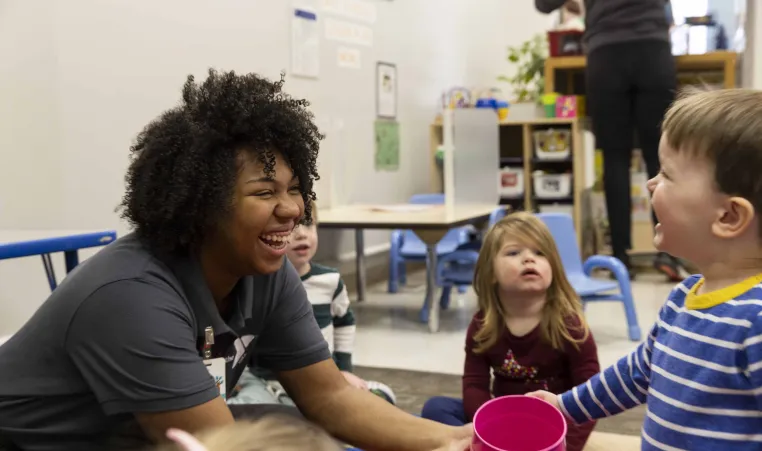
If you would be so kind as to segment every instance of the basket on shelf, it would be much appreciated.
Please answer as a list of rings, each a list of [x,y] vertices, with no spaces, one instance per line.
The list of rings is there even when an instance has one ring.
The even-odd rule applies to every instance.
[[[571,150],[571,131],[567,129],[554,129],[549,129],[536,131],[533,133],[535,153],[539,160],[563,160],[569,158]]]
[[[524,179],[523,168],[519,167],[502,167],[498,174],[498,191],[500,196],[504,198],[517,198],[523,195],[524,191]]]
[[[540,199],[558,199],[568,197],[571,193],[571,186],[572,174],[568,173],[555,174],[547,173],[540,171],[533,172],[533,184],[535,196]]]

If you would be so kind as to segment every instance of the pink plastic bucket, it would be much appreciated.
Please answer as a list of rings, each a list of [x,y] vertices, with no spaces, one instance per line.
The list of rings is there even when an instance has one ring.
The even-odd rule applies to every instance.
[[[567,425],[562,413],[552,405],[542,400],[526,396],[518,395],[495,398],[482,405],[475,415],[473,423],[475,432],[471,447],[471,451],[566,451],[565,438],[567,431]]]

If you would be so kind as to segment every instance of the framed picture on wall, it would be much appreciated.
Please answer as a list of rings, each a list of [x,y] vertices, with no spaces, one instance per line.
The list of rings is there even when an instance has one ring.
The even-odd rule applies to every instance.
[[[376,98],[377,118],[396,119],[397,109],[397,72],[396,65],[384,62],[377,62],[376,77]]]

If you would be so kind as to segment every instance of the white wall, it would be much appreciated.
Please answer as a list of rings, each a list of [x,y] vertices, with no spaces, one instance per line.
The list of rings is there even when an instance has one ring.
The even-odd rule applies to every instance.
[[[176,103],[186,75],[192,73],[202,77],[210,66],[277,77],[281,70],[289,70],[289,1],[285,0],[5,0],[0,3],[0,179],[0,228],[84,229],[116,228],[121,235],[128,231],[114,211],[123,193],[123,176],[128,163],[128,147],[145,123]],[[378,9],[373,48],[363,48],[362,70],[356,71],[336,68],[335,43],[323,41],[321,49],[321,77],[317,80],[288,78],[286,91],[310,99],[318,122],[329,135],[321,149],[320,171],[324,176],[317,189],[322,205],[338,202],[399,202],[428,188],[428,125],[435,115],[441,91],[453,85],[492,86],[497,75],[509,70],[505,58],[505,46],[520,42],[545,29],[550,19],[535,12],[531,1],[480,0],[478,9],[471,0],[400,0],[374,2]],[[376,60],[389,61],[398,65],[402,151],[399,172],[377,173],[373,166],[374,79]],[[48,293],[39,258],[0,261],[0,335],[13,331],[29,317]],[[341,254],[352,250],[351,234],[343,233],[324,236],[324,253]],[[367,234],[366,245],[376,249],[389,239],[385,231]]]
[[[745,63],[749,65],[752,69],[745,68],[744,73],[746,79],[750,79],[750,83],[745,83],[750,87],[756,89],[762,89],[762,55],[759,54],[762,52],[762,4],[757,0],[748,0],[747,4],[746,19],[747,25],[746,30],[746,49],[744,57]]]

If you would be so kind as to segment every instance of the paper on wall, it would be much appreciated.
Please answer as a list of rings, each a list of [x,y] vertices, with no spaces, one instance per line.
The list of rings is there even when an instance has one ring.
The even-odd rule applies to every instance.
[[[325,19],[325,35],[326,39],[355,45],[369,46],[373,46],[373,30],[369,27],[331,18]]]
[[[339,67],[353,69],[361,69],[361,53],[358,49],[345,47],[338,47],[337,52],[337,63]]]
[[[377,12],[375,4],[365,0],[321,0],[321,6],[324,12],[372,24],[376,21]]]
[[[319,74],[320,44],[320,37],[317,18],[317,14],[311,9],[304,7],[294,7],[292,19],[291,52],[291,67],[292,75],[306,77],[316,78]]]

